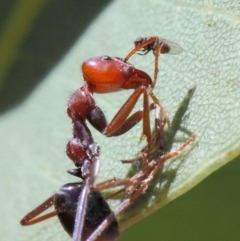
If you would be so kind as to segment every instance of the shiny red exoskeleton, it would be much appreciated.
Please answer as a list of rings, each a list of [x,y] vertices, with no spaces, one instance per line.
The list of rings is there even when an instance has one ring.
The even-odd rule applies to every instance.
[[[66,152],[69,158],[74,162],[76,169],[70,170],[69,173],[76,176],[81,179],[81,182],[67,184],[63,186],[52,196],[42,204],[27,215],[21,221],[21,225],[30,225],[44,220],[50,217],[57,215],[65,230],[72,236],[74,241],[113,241],[117,239],[119,235],[118,225],[115,217],[119,212],[112,213],[107,203],[94,184],[98,172],[99,162],[99,147],[94,141],[90,131],[86,124],[86,119],[96,129],[107,136],[115,136],[124,134],[143,118],[143,131],[142,136],[147,138],[148,148],[153,142],[158,147],[156,143],[156,138],[151,137],[149,114],[150,111],[157,108],[161,110],[164,117],[162,121],[156,121],[156,132],[155,136],[160,136],[165,124],[167,120],[167,115],[164,109],[152,92],[157,80],[158,68],[158,58],[160,53],[165,53],[166,49],[162,52],[160,42],[158,37],[143,38],[135,44],[135,48],[129,53],[125,59],[114,57],[105,56],[92,58],[86,61],[82,65],[82,71],[85,82],[84,86],[74,92],[69,101],[67,112],[73,123],[73,137],[67,145]],[[107,93],[126,89],[134,89],[133,93],[126,101],[110,123],[108,124],[102,111],[95,103],[92,93]],[[132,55],[140,51],[153,51],[155,58],[155,67],[153,79],[146,73],[136,68],[127,62]],[[138,99],[143,93],[143,109],[129,116]],[[126,180],[130,189],[135,187],[135,180],[139,177],[135,175],[132,179]],[[53,205],[55,206],[55,211],[45,215],[36,217]],[[121,182],[110,182],[103,187],[108,187],[122,185]],[[100,224],[111,217],[106,227]],[[120,208],[121,212],[129,205],[122,205]],[[149,95],[154,103],[149,105]],[[152,173],[145,171],[145,176]],[[95,230],[101,229],[97,234]],[[135,188],[142,189],[139,185]],[[131,197],[131,203],[135,200]],[[170,44],[167,48],[171,49]],[[140,191],[136,194],[140,195]]]

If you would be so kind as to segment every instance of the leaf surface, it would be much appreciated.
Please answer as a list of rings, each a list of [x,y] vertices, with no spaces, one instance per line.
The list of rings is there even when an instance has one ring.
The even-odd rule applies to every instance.
[[[182,54],[160,56],[160,72],[159,79],[154,92],[168,112],[171,121],[179,105],[189,89],[196,86],[196,92],[192,98],[184,125],[196,134],[198,144],[180,165],[175,162],[165,166],[165,170],[170,168],[177,172],[165,196],[153,209],[157,208],[182,194],[194,186],[210,174],[240,154],[240,83],[239,77],[240,55],[240,25],[239,4],[237,0],[227,1],[163,1],[151,0],[145,1],[133,0],[130,5],[128,0],[114,1],[95,21],[77,42],[66,56],[21,106],[1,116],[0,134],[1,158],[1,179],[3,184],[2,201],[5,205],[1,207],[1,228],[6,240],[69,240],[56,219],[49,220],[41,224],[26,228],[21,227],[18,223],[23,216],[51,195],[60,185],[76,180],[64,173],[73,166],[68,160],[64,152],[66,143],[71,137],[71,123],[66,114],[66,105],[71,92],[83,84],[83,80],[79,71],[79,65],[89,57],[105,55],[124,57],[133,46],[134,39],[139,36],[150,36],[157,35],[178,43],[184,50]],[[108,139],[93,131],[94,138],[101,147],[101,167],[99,175],[99,181],[115,177],[125,177],[128,167],[123,166],[120,160],[134,157],[142,149],[138,143],[141,132],[141,125],[122,137]],[[103,109],[109,120],[117,111],[123,102],[132,91],[123,92],[106,95],[96,95],[97,104]],[[153,71],[153,57],[149,53],[148,56],[135,56],[131,61],[137,68],[142,69],[151,75]]]

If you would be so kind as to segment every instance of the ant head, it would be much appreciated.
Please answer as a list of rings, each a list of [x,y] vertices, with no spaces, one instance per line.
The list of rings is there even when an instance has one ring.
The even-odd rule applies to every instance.
[[[122,89],[123,84],[127,81],[134,71],[134,67],[131,65],[122,60],[124,59],[107,56],[100,56],[102,57],[97,57],[89,59],[82,64],[82,71],[84,78],[86,82],[94,87],[94,92],[99,93],[106,93],[118,91]]]

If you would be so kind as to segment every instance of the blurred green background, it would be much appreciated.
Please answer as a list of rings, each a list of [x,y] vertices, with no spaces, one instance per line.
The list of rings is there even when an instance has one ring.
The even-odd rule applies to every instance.
[[[51,0],[39,0],[33,1],[23,0],[1,1],[0,16],[0,99],[0,113],[8,110],[8,109],[17,105],[26,98],[33,89],[43,78],[58,62],[71,46],[84,31],[92,21],[110,1],[106,0],[99,1],[95,0],[88,1],[86,0],[77,1]]]
[[[15,0],[1,0],[0,13],[0,115],[17,106],[26,98],[42,79],[58,62],[76,40],[85,30],[102,10],[106,6],[112,1],[106,0],[83,0],[79,1],[51,0],[37,0],[33,1]],[[227,240],[236,241],[240,240],[240,210],[239,206],[240,200],[239,184],[240,178],[240,160],[239,158],[217,171],[192,190],[169,204],[149,217],[125,231],[122,235],[121,240],[163,240],[168,241],[177,240],[181,241],[185,240],[206,241],[223,241]],[[2,240],[8,240],[7,237],[2,237]],[[2,137],[7,141],[7,137]],[[11,231],[15,231],[13,226]]]

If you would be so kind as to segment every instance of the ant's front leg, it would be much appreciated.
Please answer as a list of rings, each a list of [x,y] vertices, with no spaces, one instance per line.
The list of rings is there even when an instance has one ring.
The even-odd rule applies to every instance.
[[[164,128],[167,121],[168,117],[167,113],[164,107],[158,102],[157,104],[153,103],[149,105],[148,101],[148,97],[146,92],[144,92],[144,107],[140,110],[134,113],[129,117],[128,117],[132,110],[139,97],[144,90],[141,88],[135,91],[128,99],[122,107],[117,113],[108,125],[104,114],[100,108],[96,106],[90,111],[87,114],[87,118],[94,128],[109,137],[112,136],[117,136],[121,135],[125,133],[135,126],[137,123],[143,119],[143,133],[141,139],[146,137],[148,144],[148,149],[154,143],[156,143],[156,139],[160,139]],[[155,110],[155,130],[154,135],[155,136],[151,137],[150,123],[149,118],[150,120],[149,114],[151,110]],[[157,101],[153,99],[155,103]]]
[[[140,109],[140,110],[131,115],[130,117],[126,119],[126,120],[120,128],[111,135],[114,136],[118,136],[123,134],[130,130],[133,127],[140,121],[143,119],[144,115],[143,116],[144,112],[143,109]],[[153,103],[152,102],[149,106],[149,112],[155,109],[156,109],[156,105]]]
[[[127,62],[135,53],[139,51],[142,51],[147,52],[143,54],[145,55],[150,51],[154,49],[154,53],[160,51],[155,51],[160,48],[159,47],[160,44],[159,37],[155,36],[147,38],[142,38],[138,41],[137,39],[135,42],[135,47],[131,52],[130,50],[129,54],[125,57],[124,62]]]
[[[124,62],[126,62],[137,52],[142,50],[146,52],[142,55],[145,55],[150,51],[152,50],[154,54],[155,57],[154,62],[154,74],[153,81],[151,87],[153,90],[155,86],[157,79],[159,69],[158,68],[158,61],[161,50],[160,42],[159,37],[155,36],[154,37],[144,38],[138,43],[137,44],[135,40],[135,48],[125,57]]]
[[[147,89],[143,86],[137,88],[133,93],[127,100],[116,114],[112,120],[108,125],[105,118],[105,117],[102,111],[99,107],[95,106],[92,110],[87,113],[87,119],[93,126],[95,128],[108,137],[121,135],[125,133],[133,127],[143,118],[143,132],[141,138],[146,137],[148,142],[149,142],[151,138],[150,121],[149,112],[156,107],[153,103],[149,106]],[[145,95],[144,96],[143,101],[143,109],[139,111],[128,117],[133,109],[135,105],[141,94]]]
[[[117,135],[122,134],[124,133],[130,129],[142,119],[143,119],[143,131],[141,139],[144,135],[147,139],[148,142],[151,138],[150,123],[149,111],[150,113],[148,98],[147,91],[145,87],[138,87],[133,93],[127,100],[104,130],[104,134],[107,136],[113,136]],[[129,120],[128,118],[129,114],[130,114],[134,107],[141,94],[145,95],[144,96],[143,101],[143,106],[142,115],[140,114],[132,115]]]

